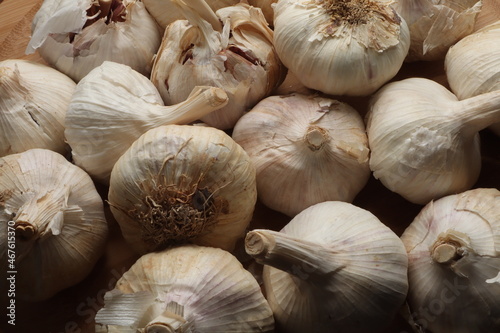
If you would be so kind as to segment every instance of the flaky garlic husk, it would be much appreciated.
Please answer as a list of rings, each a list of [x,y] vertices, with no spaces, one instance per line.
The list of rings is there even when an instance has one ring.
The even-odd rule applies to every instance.
[[[212,87],[195,87],[187,99],[175,105],[165,106],[157,90],[147,77],[125,65],[112,62],[105,62],[92,71],[78,83],[68,108],[65,125],[65,134],[75,163],[86,171],[96,180],[104,184],[109,184],[109,179],[113,165],[138,137],[148,130],[162,125],[173,124],[187,124],[227,104],[228,98],[223,89]]]
[[[479,131],[500,120],[500,90],[461,100],[443,86],[434,81],[423,78],[410,78],[387,84],[372,97],[366,118],[368,139],[371,152],[369,164],[375,178],[379,179],[388,189],[399,194],[412,203],[425,205],[431,200],[470,189],[477,181],[481,168],[481,159]]]
[[[407,276],[407,254],[399,237],[372,214],[366,210],[345,202],[326,201],[307,208],[292,219],[280,232],[256,228],[248,233],[245,240],[246,251],[260,263],[264,264],[263,275],[265,294],[274,314],[277,326],[290,333],[301,332],[340,332],[344,333],[376,332],[388,325],[399,310],[406,297],[408,287]]]
[[[32,35],[26,50],[27,55],[33,53],[37,50],[43,59],[50,65],[69,76],[77,82],[93,69],[107,60],[125,64],[145,75],[149,76],[151,69],[151,61],[161,42],[161,32],[155,21],[147,11],[141,1],[135,0],[45,0],[33,19],[32,26]]]
[[[261,9],[270,27],[273,28],[274,26],[274,5],[279,1],[277,0],[248,0],[248,2],[251,6],[258,7]]]
[[[119,224],[125,239],[139,253],[151,252],[174,244],[191,242],[199,245],[212,246],[232,251],[237,240],[243,237],[246,228],[252,217],[256,201],[256,190],[255,169],[245,151],[225,132],[211,127],[184,125],[166,125],[149,130],[132,144],[116,163],[112,170],[109,189],[109,200],[112,212]]]
[[[311,205],[325,201],[342,201],[351,202],[366,184],[371,175],[368,163],[369,151],[364,122],[359,113],[349,105],[330,98],[311,95],[294,94],[285,96],[270,96],[260,102],[237,122],[232,134],[233,139],[245,149],[256,167],[257,175],[257,187],[259,199],[268,207],[292,217]]]
[[[118,281],[114,289],[106,293],[104,297],[105,306],[96,313],[96,322],[107,326],[105,332],[142,332],[146,333],[165,332],[229,333],[234,332],[272,332],[274,328],[273,314],[256,280],[233,255],[228,252],[217,248],[192,245],[184,245],[162,251],[143,255]]]
[[[284,79],[285,69],[280,62],[272,44],[273,34],[260,9],[242,3],[220,9],[215,13],[201,0],[192,0],[186,1],[172,0],[179,5],[188,20],[178,20],[167,27],[162,43],[154,62],[151,78],[167,105],[178,103],[186,98],[193,87],[197,85],[215,86],[225,90],[229,98],[228,105],[200,119],[211,126],[221,129],[230,129],[245,112],[263,98],[268,96]]]
[[[409,268],[408,272],[409,284],[408,302],[412,318],[418,332],[447,333],[495,333],[500,332],[500,191],[490,188],[479,188],[458,194],[447,196],[426,205],[404,232],[401,237],[409,256]]]
[[[101,198],[89,176],[81,169],[67,161],[61,154],[45,149],[31,149],[21,153],[8,155],[0,158],[0,241],[0,255],[3,272],[15,271],[15,298],[27,301],[39,301],[46,300],[65,288],[75,285],[88,275],[103,252],[108,230]]]
[[[64,137],[64,122],[68,105],[75,88],[75,82],[60,72],[48,66],[30,61],[18,59],[7,59],[0,62],[0,129],[0,157],[10,154],[18,153],[35,148],[49,149],[65,155],[69,150]]]
[[[274,45],[281,60],[288,69],[299,75],[299,79],[306,87],[333,95],[369,95],[395,76],[401,67],[407,54],[410,43],[409,31],[405,22],[389,5],[380,1],[360,0],[284,0],[275,4],[274,29]]]

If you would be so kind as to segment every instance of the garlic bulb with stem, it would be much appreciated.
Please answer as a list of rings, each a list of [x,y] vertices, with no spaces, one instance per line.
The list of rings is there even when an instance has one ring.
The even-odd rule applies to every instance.
[[[161,32],[155,21],[146,10],[141,0],[45,0],[33,19],[32,26],[32,35],[26,50],[27,55],[33,53],[37,50],[43,59],[49,64],[70,77],[77,82],[83,78],[86,74],[106,60],[128,65],[140,73],[149,76],[151,69],[151,61],[161,42]]]
[[[279,232],[265,229],[255,229],[247,233],[245,240],[246,251],[258,262],[264,264],[263,275],[265,295],[273,311],[277,326],[288,332],[376,332],[386,327],[397,313],[405,300],[408,288],[407,275],[407,256],[403,244],[398,236],[375,216],[368,211],[348,203],[336,201],[327,201],[308,207],[297,215]]]
[[[61,154],[45,149],[30,149],[21,153],[11,154],[0,158],[0,235],[0,256],[4,271],[16,271],[15,290],[15,298],[26,301],[39,301],[48,299],[63,289],[77,284],[89,274],[104,251],[108,229],[104,213],[103,202],[88,174],[65,159]],[[15,253],[15,260],[9,260],[12,253]]]
[[[0,62],[0,129],[0,156],[21,152],[35,148],[49,149],[65,155],[69,150],[64,137],[64,123],[67,109],[76,85],[74,81],[64,74],[48,66],[30,61],[18,59],[7,59]]]
[[[233,255],[222,249],[192,245],[183,245],[157,252],[146,254],[139,258],[119,280],[114,288],[104,296],[105,306],[96,314],[96,323],[107,326],[107,332],[197,332],[201,333],[248,332],[272,332],[274,328],[273,314],[256,280]]]
[[[342,201],[351,202],[366,184],[371,175],[368,163],[369,151],[364,122],[359,113],[349,105],[330,98],[317,95],[292,94],[285,96],[271,96],[262,100],[253,108],[239,119],[232,132],[233,139],[243,147],[256,167],[257,190],[260,201],[270,208],[292,217],[311,205],[324,201]]]
[[[218,247],[232,252],[238,239],[242,238],[252,216],[256,201],[256,190],[255,169],[245,151],[225,132],[211,127],[184,125],[165,125],[149,130],[135,141],[114,165],[111,175],[108,197],[112,212],[118,223],[126,241],[139,253],[155,251],[175,244],[191,242],[200,245]]]
[[[167,27],[162,43],[154,62],[151,76],[151,80],[158,89],[166,105],[178,103],[186,98],[192,88],[197,85],[208,85],[224,89],[228,95],[228,105],[200,119],[209,125],[224,130],[232,128],[238,119],[250,108],[263,98],[269,95],[272,91],[284,78],[285,69],[276,54],[272,43],[273,33],[267,24],[261,10],[243,3],[219,9],[216,13],[202,0],[173,0],[183,12],[188,20],[178,20]]]
[[[368,96],[396,75],[400,69],[407,54],[410,43],[410,35],[405,21],[386,3],[379,1],[361,0],[284,0],[277,2],[274,8],[274,45],[281,60],[286,67],[293,72],[299,74],[299,80],[307,87],[332,95]]]
[[[459,101],[455,95],[442,85],[430,79],[413,77],[387,84],[372,97],[366,118],[368,139],[371,152],[369,164],[375,178],[379,179],[388,189],[399,194],[411,202],[417,204],[426,204],[430,201],[446,195],[457,193],[470,189],[476,182],[481,170],[481,159],[479,131],[500,120],[500,91],[487,93]]]
[[[187,124],[227,104],[227,96],[223,89],[212,87],[195,87],[185,100],[170,106],[165,106],[157,90],[148,78],[128,66],[112,62],[105,62],[93,70],[82,80],[77,85],[68,108],[65,125],[65,133],[67,141],[71,148],[73,158],[75,163],[89,173],[93,178],[102,183],[108,184],[111,171],[114,164],[136,139],[149,129],[166,124]]]
[[[409,281],[408,302],[413,320],[420,331],[436,333],[495,333],[500,332],[500,190],[491,188],[479,188],[447,196],[431,202],[424,207],[403,233],[401,237],[408,253],[409,263],[408,275]]]

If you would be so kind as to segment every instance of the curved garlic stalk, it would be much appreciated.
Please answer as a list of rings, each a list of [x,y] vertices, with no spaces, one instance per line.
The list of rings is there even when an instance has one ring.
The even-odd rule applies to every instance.
[[[248,233],[245,240],[246,251],[260,263],[264,264],[263,277],[266,297],[274,313],[276,323],[287,332],[374,332],[386,326],[399,310],[405,299],[408,287],[407,278],[407,257],[404,246],[398,236],[369,212],[349,203],[328,201],[311,206],[297,215],[279,232],[260,229],[253,230]]]
[[[61,290],[76,284],[85,278],[103,253],[107,235],[107,223],[105,218],[102,200],[89,176],[82,170],[69,162],[61,154],[45,149],[31,149],[21,153],[0,157],[0,238],[0,257],[3,265],[12,264],[6,271],[17,271],[16,280],[16,299],[31,301],[41,301],[51,297]],[[15,255],[15,263],[7,260],[13,251]],[[15,251],[8,244],[7,239],[15,243]]]
[[[268,207],[292,217],[306,208],[319,202],[336,200],[350,202],[366,184],[371,175],[368,163],[369,149],[363,120],[357,111],[348,105],[330,98],[311,95],[294,94],[286,96],[270,96],[261,101],[238,121],[232,132],[233,139],[244,148],[249,155],[257,170],[257,189],[260,200]]]
[[[195,87],[187,99],[175,105],[165,106],[155,87],[146,77],[125,65],[112,62],[105,62],[93,70],[77,84],[67,112],[65,133],[67,141],[71,148],[73,158],[76,164],[88,172],[94,179],[107,184],[113,165],[131,144],[141,135],[149,129],[162,125],[171,124],[187,124],[227,104],[227,96],[222,89],[211,87]]]
[[[221,249],[191,245],[185,245],[158,252],[142,255],[120,279],[114,289],[106,293],[104,307],[97,312],[96,319],[97,324],[107,325],[106,332],[167,332],[225,333],[234,332],[272,332],[274,328],[274,321],[270,307],[264,297],[256,280],[233,255]]]
[[[32,24],[32,35],[26,50],[27,55],[33,53],[37,50],[43,59],[49,64],[78,82],[90,71],[107,60],[125,64],[145,75],[149,75],[151,70],[151,61],[161,42],[161,33],[155,21],[147,11],[141,1],[133,0],[45,0],[39,10],[35,15]]]
[[[64,137],[64,122],[68,106],[76,85],[69,77],[48,66],[33,62],[19,59],[9,59],[0,62],[0,129],[0,157],[10,154],[19,153],[34,148],[48,149],[65,155],[69,150]]]
[[[223,131],[210,127],[182,125],[166,125],[149,130],[132,144],[116,163],[112,170],[108,196],[112,212],[119,224],[125,239],[140,253],[150,252],[178,243],[192,242],[197,244],[217,247],[232,251],[237,240],[241,238],[252,217],[256,200],[255,169],[246,152]]]
[[[492,92],[459,101],[456,96],[447,89],[434,81],[422,78],[410,78],[387,84],[373,96],[367,116],[367,133],[371,152],[370,165],[373,175],[392,191],[417,204],[426,204],[430,201],[449,194],[457,193],[470,189],[478,178],[481,168],[481,158],[478,132],[492,124],[500,121],[500,91]]]
[[[434,333],[491,333],[500,332],[500,193],[497,189],[479,188],[458,194],[447,196],[426,205],[403,233],[401,237],[408,253],[409,261],[409,289],[408,300],[413,320],[421,329]]]

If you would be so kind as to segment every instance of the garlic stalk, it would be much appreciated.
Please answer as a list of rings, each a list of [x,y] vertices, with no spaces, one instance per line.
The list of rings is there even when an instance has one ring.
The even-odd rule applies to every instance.
[[[107,184],[113,165],[137,138],[149,129],[162,125],[171,124],[187,124],[227,104],[227,96],[222,89],[211,87],[195,87],[185,100],[170,106],[165,106],[157,90],[148,78],[127,66],[122,64],[111,62],[105,62],[92,71],[78,83],[70,103],[65,122],[65,133],[67,141],[71,148],[74,162],[85,170],[97,181]]]
[[[49,66],[29,61],[17,59],[0,60],[0,129],[0,157],[10,154],[19,153],[34,148],[48,149],[65,155],[69,150],[64,137],[64,124],[67,108],[76,85],[70,78]]]
[[[256,167],[258,196],[263,203],[270,208],[292,217],[309,206],[322,201],[341,201],[352,202],[354,198],[366,184],[371,175],[368,163],[369,149],[363,120],[357,111],[348,105],[330,98],[311,95],[292,94],[287,96],[270,96],[261,101],[238,121],[232,132],[233,139],[243,147]]]
[[[283,64],[294,73],[300,74],[299,79],[306,87],[333,95],[369,95],[395,76],[401,67],[407,54],[410,43],[410,36],[406,22],[385,2],[368,0],[285,0],[277,2],[274,8],[274,45]]]
[[[32,26],[32,35],[26,50],[27,55],[33,53],[37,50],[43,59],[49,64],[78,82],[90,71],[105,61],[112,61],[128,65],[142,74],[149,76],[151,69],[151,61],[161,42],[161,33],[155,21],[147,11],[141,1],[135,0],[45,0],[33,19]]]
[[[413,320],[421,331],[436,333],[491,333],[500,332],[500,191],[490,188],[479,188],[441,198],[426,205],[402,234],[401,238],[407,250],[409,259],[409,268],[408,272],[409,284],[408,302]]]
[[[408,287],[407,278],[407,257],[404,246],[398,236],[368,211],[346,202],[327,201],[311,206],[294,217],[280,232],[262,229],[256,229],[249,232],[245,240],[246,251],[260,263],[264,264],[263,275],[265,294],[274,314],[276,323],[287,332],[375,332],[387,326],[398,311],[405,299]]]
[[[191,242],[199,245],[212,246],[232,251],[237,240],[241,238],[252,217],[256,200],[255,168],[244,150],[238,145],[223,131],[210,127],[183,125],[166,125],[149,130],[135,141],[116,163],[111,174],[108,199],[111,206],[111,210],[119,225],[126,241],[139,253],[151,252],[174,244]]]
[[[159,50],[153,65],[151,80],[158,89],[166,105],[178,103],[185,99],[194,86],[199,85],[215,86],[225,90],[229,98],[228,105],[200,119],[209,125],[221,129],[230,129],[245,112],[263,98],[269,95],[272,91],[284,78],[285,70],[276,54],[272,43],[273,33],[267,24],[261,10],[243,3],[223,8],[214,13],[203,0],[173,0],[183,12],[187,20],[178,20],[167,27]]]
[[[367,116],[367,132],[371,154],[369,163],[374,176],[382,182],[388,189],[399,194],[411,202],[418,204],[426,204],[431,200],[470,189],[475,184],[481,169],[481,159],[479,131],[500,120],[500,91],[487,93],[459,101],[456,96],[443,86],[432,80],[421,78],[410,78],[386,84],[372,98]]]
[[[96,323],[106,326],[105,332],[196,332],[200,333],[259,332],[273,332],[274,321],[270,307],[264,297],[256,280],[233,255],[221,249],[191,245],[184,245],[162,251],[143,255],[132,266],[119,280],[114,289],[106,293],[104,307],[97,312]]]
[[[16,299],[28,301],[39,301],[48,299],[61,290],[76,284],[88,275],[103,252],[107,236],[107,223],[105,218],[102,200],[89,176],[82,170],[69,162],[61,154],[45,149],[31,149],[21,153],[8,155],[0,158],[0,240],[0,257],[4,271],[16,271]],[[9,260],[14,252],[15,262]],[[14,251],[11,244],[15,244]],[[8,262],[9,268],[5,269]]]

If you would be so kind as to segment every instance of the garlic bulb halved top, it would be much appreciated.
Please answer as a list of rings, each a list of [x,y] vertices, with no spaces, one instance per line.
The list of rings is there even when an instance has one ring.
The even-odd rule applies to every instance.
[[[435,333],[495,333],[500,332],[500,190],[491,188],[479,188],[447,196],[426,205],[402,234],[401,238],[407,250],[409,259],[409,268],[408,272],[409,284],[408,302],[414,323],[423,331]]]
[[[122,63],[130,66],[144,75],[149,75],[151,70],[151,61],[161,42],[161,33],[155,21],[147,11],[140,0],[44,0],[39,10],[35,15],[32,22],[32,35],[26,50],[27,55],[33,53],[37,50],[43,59],[49,64],[78,82],[89,72],[106,60]]]
[[[376,332],[389,324],[404,302],[408,290],[407,271],[407,255],[402,242],[397,235],[370,212],[349,203],[334,201],[326,201],[309,207],[294,217],[280,232],[262,229],[256,229],[249,232],[245,240],[246,251],[260,263],[264,264],[263,275],[265,294],[274,314],[276,322],[286,332],[340,332],[345,333]]]
[[[64,158],[61,154],[45,149],[32,149],[19,153],[0,157],[0,255],[3,271],[17,271],[15,283],[15,298],[27,301],[41,301],[51,297],[61,290],[79,283],[88,275],[103,252],[107,236],[108,229],[101,198],[88,174]],[[15,263],[9,260],[13,251],[15,255]]]
[[[369,164],[375,178],[379,179],[388,189],[399,194],[411,202],[418,204],[426,204],[433,199],[470,189],[478,178],[481,168],[480,138],[478,132],[496,122],[500,122],[500,91],[492,92],[459,101],[456,96],[442,85],[429,79],[415,77],[389,83],[380,89],[372,98],[367,115],[367,133],[371,152]]]
[[[245,149],[256,167],[258,197],[268,207],[292,217],[313,204],[324,201],[342,201],[351,202],[366,184],[371,175],[368,163],[369,151],[364,122],[359,113],[349,105],[330,98],[313,95],[292,94],[285,96],[271,96],[262,100],[253,108],[239,119],[232,132],[233,139]]]
[[[64,123],[67,109],[76,85],[74,81],[62,73],[48,66],[30,61],[18,59],[7,59],[0,62],[0,156],[21,152],[34,148],[49,149],[65,155],[69,150],[64,137]]]
[[[288,69],[299,75],[299,80],[309,88],[333,95],[369,95],[395,76],[401,67],[407,54],[410,43],[410,36],[406,23],[386,2],[370,0],[283,0],[277,2],[274,8],[274,45],[281,60]]]

